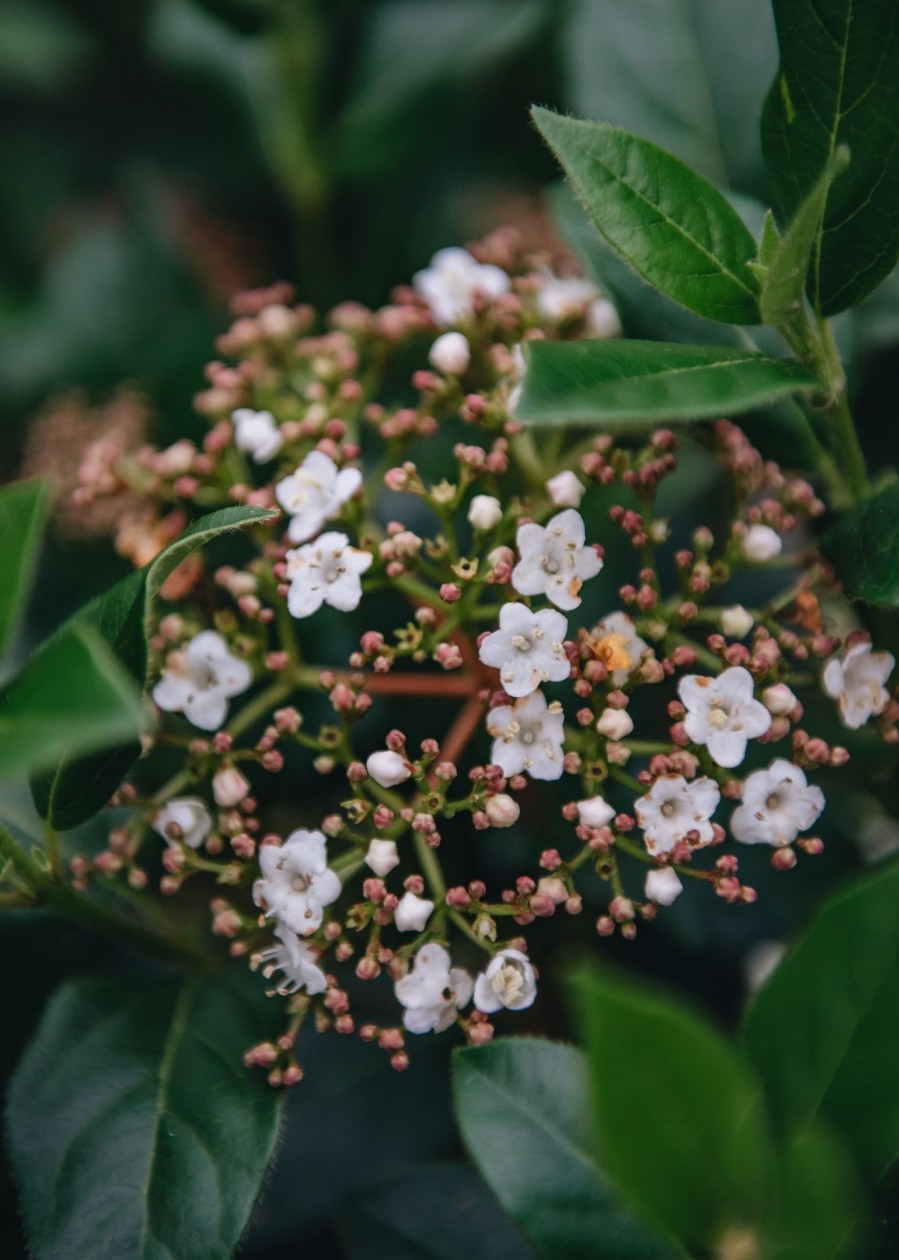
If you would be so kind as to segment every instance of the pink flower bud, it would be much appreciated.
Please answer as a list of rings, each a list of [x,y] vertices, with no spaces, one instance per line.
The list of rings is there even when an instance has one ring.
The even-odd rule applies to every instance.
[[[250,787],[249,782],[243,774],[233,766],[224,766],[213,776],[213,793],[216,803],[223,808],[231,808],[240,803],[248,794]]]

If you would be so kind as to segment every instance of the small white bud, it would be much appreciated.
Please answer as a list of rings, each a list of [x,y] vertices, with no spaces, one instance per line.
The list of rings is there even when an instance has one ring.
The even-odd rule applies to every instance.
[[[499,500],[492,496],[480,494],[473,497],[468,512],[468,521],[477,529],[484,531],[492,529],[502,520],[503,510]]]
[[[470,364],[471,356],[469,342],[463,333],[451,331],[440,335],[432,345],[429,354],[429,361],[433,367],[444,374],[458,376],[465,372]]]
[[[561,904],[568,899],[569,893],[563,880],[557,877],[541,877],[538,882],[537,893],[548,897],[557,905]]]
[[[724,635],[742,640],[749,632],[754,624],[752,615],[741,605],[734,605],[723,610],[721,617],[721,624]]]
[[[599,733],[615,741],[621,741],[633,732],[633,722],[626,711],[609,708],[605,708],[596,724],[596,728]]]
[[[395,840],[373,839],[370,843],[364,860],[366,865],[379,877],[383,878],[400,863]]]
[[[645,894],[648,900],[653,901],[662,906],[670,906],[683,891],[683,885],[676,872],[670,868],[660,868],[648,871],[645,882]]]
[[[213,794],[216,802],[220,807],[229,808],[236,806],[247,796],[250,788],[250,783],[240,771],[233,767],[226,766],[217,771],[213,778]]]
[[[488,797],[484,804],[484,811],[493,826],[501,828],[513,825],[518,819],[520,815],[520,808],[517,802],[510,796],[504,793]]]
[[[366,761],[366,768],[370,776],[381,786],[387,788],[401,784],[410,778],[412,772],[403,756],[391,750],[383,750],[371,754]]]
[[[586,488],[574,473],[569,470],[564,470],[546,481],[546,489],[554,506],[562,508],[578,508]]]
[[[747,559],[753,562],[762,562],[772,559],[780,554],[783,548],[782,540],[775,530],[765,525],[758,524],[750,527],[743,541],[743,552]]]
[[[772,685],[764,689],[761,695],[762,702],[771,713],[776,716],[786,716],[790,714],[798,702],[797,697],[786,684],[781,683]]]
[[[615,816],[616,812],[614,808],[607,803],[602,796],[598,795],[578,802],[577,805],[580,821],[588,827],[597,828],[607,825]]]
[[[412,931],[421,932],[425,927],[430,916],[434,909],[434,902],[416,895],[410,892],[406,892],[394,911],[394,922],[397,930],[403,932]]]
[[[607,299],[601,298],[592,302],[588,310],[586,320],[586,331],[595,338],[611,338],[621,336],[623,331],[618,313],[613,304]]]

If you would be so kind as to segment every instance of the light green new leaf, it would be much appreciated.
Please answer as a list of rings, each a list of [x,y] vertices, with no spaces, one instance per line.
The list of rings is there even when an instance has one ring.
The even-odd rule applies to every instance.
[[[573,1014],[586,1045],[593,1102],[592,1112],[602,1163],[637,1211],[679,1241],[688,1254],[713,1252],[727,1231],[743,1228],[759,1220],[763,1194],[763,1177],[772,1157],[763,1116],[759,1087],[747,1065],[709,1025],[685,1008],[682,999],[663,998],[644,990],[629,978],[615,977],[596,967],[582,967],[571,983]]]
[[[833,565],[847,595],[853,599],[893,609],[899,609],[899,492],[899,484],[891,484],[870,500],[863,501],[822,538],[821,549]]]
[[[894,864],[833,897],[756,998],[747,1015],[743,1035],[744,1047],[758,1070],[768,1096],[772,1115],[786,1132],[804,1133],[821,1117],[845,1136],[860,1166],[874,1182],[899,1158],[899,933],[899,864]]]
[[[762,119],[763,149],[784,216],[789,219],[811,192],[838,145],[849,146],[852,166],[827,193],[820,246],[812,256],[807,289],[814,309],[829,316],[858,303],[894,269],[899,251],[899,4],[887,0],[773,0],[781,57],[779,71],[766,101]]]
[[[258,1196],[275,1143],[280,1113],[280,1094],[242,1066],[243,1051],[271,1031],[273,1014],[259,984],[248,975],[231,973],[206,979],[75,981],[57,991],[13,1079],[7,1109],[9,1148],[20,1191],[26,1227],[36,1260],[126,1260],[224,1260],[233,1253]]]
[[[593,1253],[607,1260],[670,1260],[675,1253],[635,1220],[623,1206],[597,1164],[590,1127],[587,1067],[583,1054],[573,1048],[537,1039],[515,1038],[484,1047],[456,1050],[453,1065],[453,1094],[460,1131],[470,1155],[503,1207],[541,1256],[551,1260],[578,1260]]]
[[[47,508],[47,494],[45,485],[39,481],[25,481],[6,486],[0,492],[0,655],[8,642],[19,618],[30,586]]]
[[[842,146],[837,151],[812,189],[800,205],[782,237],[774,246],[763,239],[760,249],[760,260],[767,263],[768,271],[762,283],[760,306],[763,321],[776,328],[788,327],[801,313],[805,299],[805,290],[809,268],[816,251],[820,248],[824,210],[833,181],[849,166],[849,151]],[[769,258],[761,257],[766,252]]]
[[[572,342],[533,341],[526,344],[527,370],[515,417],[540,426],[577,423],[638,425],[660,421],[699,420],[746,412],[793,393],[814,390],[818,384],[810,371],[797,362],[721,347],[687,346],[676,343],[609,340]]]
[[[70,625],[65,632],[53,637],[13,679],[0,688],[0,777],[46,768],[75,746],[80,754],[137,738],[144,716],[141,693],[95,631]]]
[[[856,1170],[845,1146],[822,1124],[796,1136],[791,1136],[769,1171],[769,1188],[765,1203],[762,1256],[767,1260],[852,1260],[862,1254],[861,1222],[865,1213]]]
[[[143,689],[147,672],[147,635],[152,605],[166,579],[189,554],[219,534],[273,518],[274,512],[254,507],[236,507],[213,512],[193,523],[184,533],[142,569],[130,575],[75,614],[72,623],[90,626],[100,633],[123,665]],[[37,810],[60,831],[75,827],[96,813],[109,799],[139,755],[139,743],[128,743],[86,758],[73,756],[64,758],[50,771],[32,779],[32,792]]]
[[[749,266],[757,251],[752,236],[736,211],[710,182],[670,154],[646,140],[611,125],[574,120],[536,107],[532,113],[537,125],[559,159],[588,214],[613,249],[652,286],[694,312],[721,323],[758,324],[758,283]]]

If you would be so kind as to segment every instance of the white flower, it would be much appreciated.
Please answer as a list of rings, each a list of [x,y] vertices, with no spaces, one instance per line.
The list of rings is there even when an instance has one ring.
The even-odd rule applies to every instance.
[[[323,908],[334,902],[341,893],[341,882],[336,873],[328,868],[325,836],[321,832],[301,829],[290,834],[281,846],[266,844],[258,851],[261,876],[253,885],[253,899],[266,913],[300,936],[308,936],[319,928],[323,919]]]
[[[663,906],[671,906],[683,890],[683,885],[675,870],[669,867],[661,867],[647,872],[644,889],[646,898]]]
[[[763,690],[761,698],[766,708],[775,716],[788,716],[794,709],[798,702],[797,697],[786,684],[781,683],[771,685]]]
[[[554,506],[562,508],[578,508],[587,488],[571,470],[563,470],[546,482],[546,490]]]
[[[246,691],[253,682],[253,674],[249,665],[229,652],[225,640],[215,631],[207,630],[198,634],[182,649],[169,655],[161,676],[152,693],[155,703],[165,711],[182,712],[193,725],[205,730],[218,730],[227,716],[229,698]]]
[[[246,408],[241,408],[233,412],[232,416],[235,432],[235,443],[238,450],[251,455],[256,463],[264,463],[270,461],[281,449],[284,443],[283,436],[272,414],[267,411],[256,411]]]
[[[555,323],[582,316],[590,303],[599,297],[599,289],[591,281],[582,277],[562,277],[550,276],[537,295],[537,306],[540,317]]]
[[[418,932],[423,931],[434,909],[434,902],[410,892],[406,892],[399,902],[394,912],[394,923],[398,931],[403,932],[413,931]]]
[[[743,540],[742,549],[746,558],[754,563],[763,562],[778,556],[781,552],[783,547],[782,538],[770,527],[765,525],[757,524],[749,528]]]
[[[602,796],[599,795],[577,802],[578,815],[581,823],[592,828],[599,828],[608,824],[616,815],[616,811]]]
[[[151,824],[153,828],[170,843],[172,842],[167,830],[172,823],[180,832],[179,840],[192,849],[197,849],[202,845],[212,828],[212,818],[204,801],[197,797],[172,798],[156,815]]]
[[[623,330],[618,312],[612,302],[605,298],[600,298],[591,303],[586,316],[586,332],[588,336],[603,339],[613,338],[621,335]]]
[[[312,996],[327,990],[327,977],[317,964],[318,955],[312,947],[298,938],[296,933],[280,923],[273,933],[283,944],[261,951],[256,957],[263,965],[263,975],[270,979],[276,972],[281,972],[282,978],[275,984],[278,994],[287,995],[303,990]]]
[[[503,706],[492,709],[487,716],[487,728],[494,741],[491,752],[491,763],[500,766],[507,778],[525,771],[534,779],[555,780],[561,777],[563,770],[564,719],[561,707],[556,701],[548,705],[542,693],[538,691],[525,698],[517,700],[514,706]]]
[[[596,728],[599,733],[614,741],[622,740],[633,732],[633,722],[626,710],[618,710],[611,708],[605,708],[596,723]]]
[[[502,949],[494,956],[485,971],[477,979],[474,989],[474,1002],[477,1009],[488,1015],[504,1008],[517,1011],[530,1007],[535,1000],[537,988],[534,969],[526,954],[514,949]]]
[[[355,468],[338,469],[334,461],[323,452],[315,450],[308,454],[295,472],[276,484],[275,491],[278,501],[291,518],[287,533],[292,542],[301,543],[311,539],[322,530],[326,522],[338,516],[344,504],[358,491],[362,484],[362,472]]]
[[[637,634],[633,620],[624,611],[614,611],[604,616],[591,631],[589,637],[594,656],[608,667],[613,685],[619,687],[625,683],[632,672],[640,666],[642,653],[648,650],[649,644]]]
[[[517,822],[520,816],[520,808],[517,802],[510,796],[504,793],[499,793],[488,797],[484,804],[484,811],[493,827],[503,828],[513,825]]]
[[[458,376],[464,373],[470,364],[471,354],[469,342],[465,335],[455,330],[443,334],[434,341],[429,352],[429,361],[434,368],[446,375]]]
[[[350,546],[347,534],[327,531],[312,543],[287,552],[287,570],[290,583],[287,600],[290,613],[298,619],[313,615],[325,603],[340,611],[351,611],[358,607],[362,595],[361,576],[372,564],[371,553]]]
[[[767,733],[771,725],[771,713],[755,698],[752,675],[742,666],[727,668],[717,677],[691,675],[683,677],[679,684],[678,693],[687,710],[684,725],[688,736],[694,743],[706,745],[712,758],[720,767],[731,768],[740,765],[744,759],[748,740]]]
[[[366,768],[369,775],[381,786],[387,788],[397,786],[410,778],[412,771],[405,758],[397,752],[390,750],[381,750],[370,755],[366,762]]]
[[[517,533],[517,545],[521,558],[512,573],[512,586],[521,595],[544,595],[560,609],[572,610],[581,603],[579,592],[584,581],[597,575],[604,564],[593,548],[585,546],[585,524],[580,514],[573,509],[566,509],[550,519],[545,527],[531,523],[520,526]]]
[[[656,779],[649,793],[637,800],[635,804],[637,822],[644,832],[644,840],[647,850],[654,855],[670,852],[679,841],[687,841],[699,847],[710,844],[714,838],[711,817],[719,803],[720,795],[717,784],[705,776],[689,782],[680,775],[664,775]]]
[[[774,760],[768,768],[751,773],[744,784],[742,802],[734,811],[731,821],[731,832],[736,840],[750,844],[767,844],[778,847],[792,843],[800,833],[809,829],[821,814],[826,802],[821,788],[808,784],[804,771],[783,758]]]
[[[231,808],[235,806],[246,797],[250,789],[249,780],[238,770],[232,766],[223,766],[215,774],[213,778],[213,793],[216,803],[223,808]]]
[[[400,863],[395,841],[384,839],[372,839],[370,843],[364,859],[365,864],[379,877],[383,878]]]
[[[745,637],[752,628],[754,621],[752,615],[741,605],[734,605],[723,610],[721,616],[721,624],[724,634],[730,637],[741,639]]]
[[[547,608],[535,614],[522,603],[511,602],[503,605],[499,619],[500,629],[486,636],[479,647],[479,657],[484,664],[499,669],[502,686],[511,697],[525,697],[545,682],[566,680],[570,673],[570,663],[564,649],[564,641],[567,630],[567,619],[560,613]]]
[[[475,528],[484,531],[492,529],[502,520],[503,514],[502,504],[495,497],[481,494],[473,497],[469,509],[467,519]]]
[[[824,691],[839,702],[840,713],[844,725],[851,729],[859,729],[873,716],[883,712],[890,698],[884,685],[889,678],[895,665],[895,658],[888,652],[873,652],[869,643],[858,643],[849,649],[841,660],[835,658],[828,662],[822,677]]]
[[[414,288],[428,304],[435,322],[441,325],[450,325],[463,320],[474,312],[473,301],[476,295],[491,299],[508,292],[511,283],[508,274],[496,266],[478,263],[467,250],[456,247],[440,249],[433,257],[428,267],[416,273],[413,278]]]
[[[455,1020],[457,1010],[465,1006],[471,999],[473,987],[472,977],[463,969],[451,967],[450,955],[441,945],[431,943],[422,947],[416,956],[411,972],[395,983],[395,995],[405,1010],[403,1018],[404,1027],[410,1032],[416,1034],[445,1031]]]

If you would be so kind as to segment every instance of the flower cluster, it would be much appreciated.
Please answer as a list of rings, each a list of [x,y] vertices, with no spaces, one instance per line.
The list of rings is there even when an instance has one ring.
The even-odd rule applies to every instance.
[[[470,250],[444,249],[379,311],[346,302],[322,321],[281,287],[241,295],[196,407],[209,423],[204,442],[130,452],[80,497],[127,493],[147,506],[141,557],[165,543],[160,521],[238,502],[278,509],[282,514],[235,537],[231,563],[211,570],[195,558],[167,583],[153,638],[158,764],[180,767],[164,781],[152,750],[116,797],[117,821],[101,854],[72,862],[77,884],[103,874],[144,888],[161,837],[164,894],[192,880],[213,880],[211,930],[271,981],[287,1007],[284,1036],[247,1052],[276,1085],[301,1079],[295,1048],[303,1021],[378,1043],[398,1070],[408,1066],[407,1037],[459,1026],[472,1043],[490,1039],[495,1015],[529,1009],[538,995],[528,931],[539,920],[589,909],[596,933],[631,938],[693,884],[730,903],[751,904],[757,895],[740,873],[747,846],[767,846],[779,872],[823,849],[814,829],[826,803],[815,777],[843,767],[850,753],[832,741],[836,725],[896,743],[899,705],[889,686],[895,662],[854,625],[826,563],[812,549],[810,524],[824,509],[810,483],[763,459],[740,429],[723,419],[703,431],[736,505],[731,520],[690,530],[660,508],[660,487],[691,487],[678,440],[668,429],[618,441],[603,433],[529,431],[514,417],[526,340],[618,335],[615,310],[590,281],[551,273],[544,258],[526,258],[507,231]],[[397,1020],[388,1026],[356,1020],[358,985],[387,975]],[[504,831],[515,828],[533,857],[527,872],[502,859]]]

